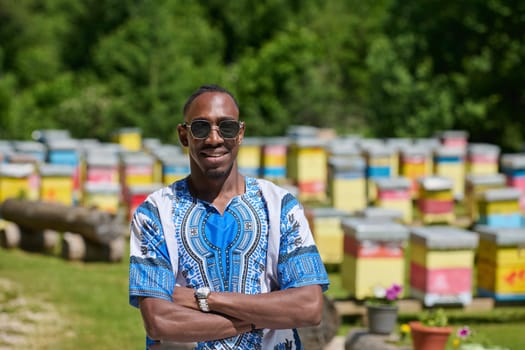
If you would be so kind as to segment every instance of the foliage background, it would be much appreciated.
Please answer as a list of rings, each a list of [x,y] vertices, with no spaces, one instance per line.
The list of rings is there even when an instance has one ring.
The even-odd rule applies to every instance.
[[[517,0],[470,0],[466,1],[408,0],[264,0],[260,1],[176,0],[0,0],[0,139],[27,139],[34,129],[55,128],[68,129],[75,138],[92,137],[107,141],[118,127],[139,127],[145,137],[157,137],[164,142],[176,142],[175,126],[181,119],[181,108],[187,96],[201,84],[215,82],[225,86],[237,95],[249,137],[283,135],[291,124],[301,124],[335,128],[339,134],[358,134],[368,137],[430,137],[440,130],[459,129],[469,131],[469,141],[499,144],[504,150],[521,151],[524,143],[525,65],[525,2]]]

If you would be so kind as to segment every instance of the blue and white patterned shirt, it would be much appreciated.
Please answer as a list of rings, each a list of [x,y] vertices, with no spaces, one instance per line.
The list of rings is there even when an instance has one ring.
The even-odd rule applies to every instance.
[[[329,284],[328,276],[317,250],[302,207],[294,196],[269,181],[246,177],[246,190],[244,194],[233,198],[222,215],[211,204],[191,197],[186,179],[180,180],[151,194],[136,210],[131,223],[129,292],[130,304],[138,308],[138,297],[156,297],[171,301],[171,295],[175,285],[194,287],[209,286],[212,291],[238,292],[248,294],[257,294],[282,289],[318,284],[326,291]],[[263,329],[224,339],[199,343],[196,349],[303,349],[296,330],[275,330]],[[278,226],[273,222],[279,220]]]

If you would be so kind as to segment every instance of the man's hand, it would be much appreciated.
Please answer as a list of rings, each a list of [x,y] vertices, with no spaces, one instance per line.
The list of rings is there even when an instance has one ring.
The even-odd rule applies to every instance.
[[[172,301],[177,304],[195,310],[200,311],[198,304],[195,297],[195,289],[187,287],[182,287],[176,286],[173,291],[172,296]]]

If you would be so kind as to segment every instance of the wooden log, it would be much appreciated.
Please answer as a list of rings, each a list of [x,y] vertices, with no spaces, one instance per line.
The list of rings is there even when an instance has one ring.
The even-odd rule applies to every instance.
[[[64,259],[72,261],[80,261],[93,262],[97,261],[110,262],[118,262],[122,260],[125,250],[125,242],[124,237],[119,237],[109,242],[101,243],[94,242],[86,239],[82,235],[69,232],[66,232],[63,237],[62,250],[61,255]]]
[[[305,349],[323,349],[335,336],[341,324],[341,318],[337,311],[334,301],[325,295],[323,295],[324,300],[323,305],[323,311],[321,323],[317,326],[299,328],[298,331]]]
[[[93,208],[77,207],[68,206],[60,203],[56,203],[40,201],[34,201],[10,198],[4,201],[0,207],[0,216],[4,219],[15,223],[25,228],[36,230],[40,230],[51,229],[60,232],[75,232],[94,242],[107,243],[123,235],[126,229],[119,217],[107,212]]]
[[[20,248],[27,251],[34,252],[52,254],[57,248],[60,241],[60,237],[59,233],[53,230],[36,230],[21,228],[21,233]]]
[[[86,245],[85,247],[84,239],[82,235],[68,232],[63,233],[61,256],[66,260],[73,261],[82,261],[85,256]]]
[[[19,247],[21,239],[21,233],[19,228],[16,224],[9,222],[5,222],[0,229],[0,246],[7,249],[15,248]]]
[[[111,241],[106,243],[97,243],[86,240],[86,254],[83,261],[89,261],[118,262],[122,260],[124,254],[125,248],[125,241],[123,237],[118,237]]]

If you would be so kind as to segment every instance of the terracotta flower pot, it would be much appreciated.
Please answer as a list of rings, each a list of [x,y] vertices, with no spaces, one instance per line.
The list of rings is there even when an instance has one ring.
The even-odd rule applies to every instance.
[[[394,329],[397,322],[398,308],[396,305],[367,305],[368,329],[370,333],[379,334],[390,334]]]
[[[409,323],[414,350],[445,350],[447,342],[449,337],[452,332],[452,327],[431,327],[423,325],[420,321],[413,321]]]

